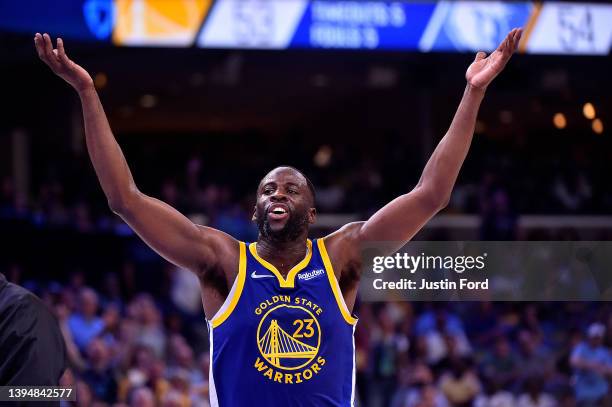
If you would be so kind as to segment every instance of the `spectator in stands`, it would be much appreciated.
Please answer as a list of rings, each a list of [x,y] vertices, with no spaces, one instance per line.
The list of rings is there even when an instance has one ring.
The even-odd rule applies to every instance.
[[[502,188],[497,188],[491,195],[485,197],[482,203],[482,213],[481,236],[481,240],[515,240],[517,235],[517,214],[512,210],[509,196],[506,190]]]
[[[417,332],[425,332],[423,335],[425,339],[427,350],[427,360],[430,365],[435,365],[441,362],[446,358],[450,356],[451,351],[458,357],[462,358],[471,355],[471,347],[468,339],[463,330],[461,322],[458,318],[448,313],[445,308],[438,306],[433,315],[432,313],[434,326],[427,326],[424,322],[428,320],[427,314],[417,322]]]
[[[96,400],[102,401],[110,403],[116,400],[117,392],[117,382],[116,382],[113,369],[111,365],[110,352],[106,343],[100,338],[94,338],[89,343],[87,347],[87,356],[89,365],[82,375],[83,380],[88,384]]]
[[[76,403],[77,407],[91,407],[94,401],[93,397],[92,392],[87,383],[81,380],[77,380],[75,388],[76,396]]]
[[[500,336],[496,342],[493,350],[486,353],[481,363],[480,368],[485,378],[502,387],[505,387],[511,383],[517,378],[520,367],[517,355],[515,355],[507,338]]]
[[[98,295],[93,289],[86,287],[80,290],[78,300],[78,312],[70,316],[68,320],[68,324],[74,340],[79,349],[84,352],[92,339],[104,332],[104,322],[101,318],[97,316],[98,308]]]
[[[530,377],[543,377],[548,378],[554,367],[554,362],[553,355],[547,347],[542,342],[541,338],[527,330],[523,330],[518,333],[519,353],[519,362],[521,378],[524,380]]]
[[[139,331],[136,339],[137,343],[150,347],[154,352],[157,357],[163,357],[166,345],[166,338],[161,316],[160,312],[156,306],[151,296],[147,294],[140,294],[133,302],[130,307],[138,324]]]
[[[122,357],[122,375],[119,381],[118,390],[118,400],[123,401],[128,399],[132,390],[147,385],[150,381],[150,375],[151,367],[155,360],[154,352],[146,346],[139,345],[129,346],[124,344],[121,346],[128,347]]]
[[[556,403],[552,396],[543,392],[543,381],[541,377],[531,377],[525,383],[525,392],[518,397],[517,403],[517,407],[556,407]]]
[[[84,370],[86,366],[86,363],[78,348],[73,340],[72,333],[68,325],[68,319],[70,315],[69,309],[63,302],[55,305],[54,313],[58,319],[61,332],[66,346],[67,358],[70,366],[80,371]]]
[[[144,387],[140,387],[133,390],[130,399],[130,407],[155,407],[156,405],[155,398],[150,388]]]
[[[580,343],[574,348],[571,358],[571,365],[575,370],[574,387],[576,399],[580,406],[588,407],[603,404],[605,399],[609,392],[609,387],[608,378],[612,376],[612,357],[609,349],[603,345],[603,340],[605,333],[605,328],[603,324],[597,323],[592,323],[587,330],[587,340]]]
[[[170,389],[170,385],[169,381],[165,378],[166,370],[166,366],[163,361],[158,359],[153,359],[149,366],[148,373],[148,379],[146,383],[147,387],[153,390],[155,396],[155,400],[159,403],[163,399],[165,395]]]
[[[381,405],[388,406],[396,388],[396,376],[400,353],[407,350],[407,346],[406,341],[396,334],[394,324],[389,310],[386,306],[380,310],[378,319],[380,323],[380,337],[373,345],[374,381],[377,391],[377,395],[376,399],[380,401]]]
[[[495,378],[488,379],[485,379],[484,386],[484,391],[474,400],[474,407],[516,407],[516,402],[513,394],[509,391],[505,390]]]
[[[452,362],[451,370],[441,376],[439,385],[442,392],[451,405],[455,407],[466,407],[471,406],[476,397],[481,392],[481,384],[475,372],[462,360],[457,359]]]
[[[400,377],[400,386],[393,398],[391,407],[447,407],[449,404],[443,394],[434,384],[434,376],[432,370],[424,363],[418,362],[409,369],[405,369]]]
[[[191,398],[196,405],[203,407],[209,407],[209,378],[210,356],[208,352],[203,352],[198,359],[198,369],[197,375],[192,376],[192,387]]]

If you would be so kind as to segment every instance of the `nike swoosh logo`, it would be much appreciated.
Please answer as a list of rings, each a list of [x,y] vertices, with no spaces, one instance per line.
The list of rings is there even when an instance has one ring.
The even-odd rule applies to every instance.
[[[270,275],[260,275],[256,274],[256,271],[254,271],[251,273],[251,277],[255,279],[260,278],[273,278],[276,276]]]

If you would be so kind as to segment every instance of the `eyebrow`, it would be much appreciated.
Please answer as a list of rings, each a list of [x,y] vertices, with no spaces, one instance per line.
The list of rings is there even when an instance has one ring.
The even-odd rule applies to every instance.
[[[270,181],[263,183],[261,186],[261,188],[265,188],[267,186],[273,185],[275,186],[279,184],[278,182],[274,181]],[[300,188],[300,184],[292,181],[287,181],[289,182],[285,182],[284,185],[297,187]]]

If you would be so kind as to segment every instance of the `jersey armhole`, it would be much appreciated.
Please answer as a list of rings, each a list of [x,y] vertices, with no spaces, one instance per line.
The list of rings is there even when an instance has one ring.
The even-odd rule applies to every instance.
[[[341,291],[328,254],[324,243],[324,239],[320,237],[317,241],[318,249],[324,264],[330,285],[337,303],[339,309],[345,321],[350,325],[355,325],[358,319],[354,317],[348,309]]]
[[[239,269],[238,274],[227,297],[221,307],[209,322],[213,329],[219,326],[231,315],[237,304],[244,287],[246,276],[246,246],[244,242],[239,242]]]

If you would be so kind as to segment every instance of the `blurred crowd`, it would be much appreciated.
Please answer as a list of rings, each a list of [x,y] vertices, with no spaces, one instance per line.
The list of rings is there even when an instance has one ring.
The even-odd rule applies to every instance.
[[[607,406],[612,375],[612,303],[505,303],[471,302],[452,303],[364,302],[358,304],[355,311],[359,318],[356,334],[356,349],[358,404],[365,407],[510,407]],[[167,270],[166,292],[154,296],[129,282],[129,273],[108,274],[102,284],[90,285],[94,280],[82,272],[73,273],[65,282],[22,279],[19,267],[14,266],[6,276],[36,292],[58,317],[67,346],[70,366],[62,379],[62,384],[76,386],[78,406],[115,407],[178,406],[208,406],[209,370],[208,336],[197,280],[188,271],[171,267]]]
[[[417,182],[425,162],[406,137],[393,133],[380,136],[380,143],[373,144],[358,140],[348,143],[340,139],[334,143],[318,145],[316,141],[289,143],[260,135],[243,134],[187,141],[162,137],[147,136],[147,142],[129,137],[120,139],[137,184],[142,191],[163,200],[186,214],[244,240],[252,240],[257,234],[250,221],[257,183],[274,165],[289,164],[301,169],[311,178],[316,187],[318,213],[346,213],[367,216],[395,197],[410,190]],[[554,138],[550,135],[523,134],[515,140],[495,139],[479,134],[454,190],[446,213],[479,214],[486,223],[482,232],[482,239],[511,240],[518,214],[606,214],[612,204],[612,190],[606,176],[611,156],[608,148],[598,148],[596,143],[579,144],[571,136]],[[127,233],[122,224],[109,210],[86,153],[63,152],[50,155],[45,151],[34,150],[31,159],[35,162],[27,191],[22,193],[9,173],[0,174],[0,220],[17,220],[37,226],[66,227],[82,232],[109,231]],[[233,151],[231,163],[218,151]],[[236,137],[240,138],[241,149],[236,149]],[[266,157],[281,157],[270,162]]]
[[[60,154],[33,151],[34,166],[27,192],[22,192],[8,173],[0,174],[0,227],[14,238],[0,260],[0,271],[38,294],[57,314],[69,350],[70,368],[61,381],[77,387],[78,406],[208,406],[208,335],[197,281],[189,272],[169,266],[143,244],[120,218],[111,213],[85,153],[64,152]],[[363,303],[357,304],[356,313],[360,318],[356,333],[358,401],[363,407],[503,407],[596,406],[606,403],[612,371],[612,305],[605,303]],[[216,227],[243,241],[254,241],[258,233],[251,219],[257,181],[274,165],[287,164],[303,169],[316,186],[319,213],[351,213],[364,217],[415,185],[425,162],[398,134],[387,134],[378,143],[338,142],[329,144],[277,142],[244,136],[239,150],[234,139],[220,139],[205,148],[187,148],[176,139],[147,139],[147,143],[125,139],[121,142],[140,190],[172,205],[198,223]],[[503,141],[484,138],[472,149],[446,212],[480,215],[482,240],[515,240],[518,214],[602,214],[612,205],[612,191],[604,170],[611,150],[560,142],[552,151],[548,140],[525,146],[525,140]],[[577,240],[576,236],[539,236],[539,240]],[[234,151],[233,164],[218,151]],[[266,157],[286,157],[289,161],[269,163]],[[51,274],[44,262],[49,261],[58,269]]]

